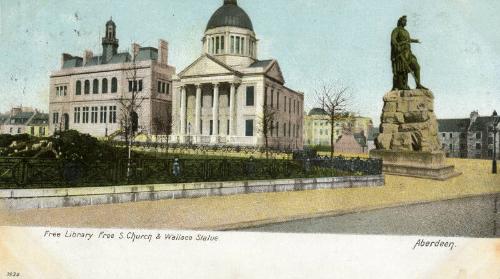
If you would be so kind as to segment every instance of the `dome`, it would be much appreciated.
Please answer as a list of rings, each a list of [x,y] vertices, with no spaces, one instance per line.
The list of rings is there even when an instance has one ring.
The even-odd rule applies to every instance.
[[[249,17],[246,12],[237,5],[237,0],[225,0],[223,6],[216,10],[208,22],[206,30],[207,30],[219,27],[229,26],[242,28],[247,29],[253,31],[253,26],[251,21]]]
[[[311,110],[308,115],[310,116],[317,115],[327,115],[327,113],[324,109],[320,108],[315,108],[311,109]]]

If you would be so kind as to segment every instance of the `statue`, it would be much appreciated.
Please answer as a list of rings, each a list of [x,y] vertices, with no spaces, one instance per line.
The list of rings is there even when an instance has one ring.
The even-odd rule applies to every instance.
[[[397,27],[392,31],[391,38],[391,56],[393,75],[393,90],[409,90],[408,81],[408,74],[411,73],[414,77],[416,83],[417,89],[427,89],[420,83],[420,67],[416,58],[411,51],[411,43],[420,43],[419,39],[412,39],[409,33],[405,28],[407,21],[406,16],[402,16],[398,21]]]

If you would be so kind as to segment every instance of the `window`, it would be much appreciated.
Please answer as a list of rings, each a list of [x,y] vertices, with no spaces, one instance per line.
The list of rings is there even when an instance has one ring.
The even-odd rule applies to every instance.
[[[235,52],[235,38],[234,36],[230,36],[230,51],[233,55]]]
[[[91,110],[92,110],[91,113],[91,123],[97,123],[98,107],[92,107]]]
[[[129,80],[129,92],[141,92],[143,88],[143,81],[141,80]]]
[[[289,99],[289,114],[291,114],[291,101],[292,101],[290,97]]]
[[[240,37],[236,37],[236,49],[235,53],[238,54],[240,54]]]
[[[245,38],[241,38],[241,47],[240,54],[245,54]]]
[[[93,84],[92,93],[94,94],[98,94],[99,92],[99,81],[96,79],[93,80]]]
[[[276,107],[279,111],[279,105],[280,93],[281,92],[277,91],[277,102]]]
[[[111,93],[116,93],[117,91],[117,78],[112,78],[111,83]]]
[[[220,47],[219,44],[219,37],[216,37],[216,49],[215,53],[218,54],[219,52]]]
[[[30,134],[33,135],[34,135],[35,131],[35,127],[32,126],[30,130]]]
[[[253,120],[246,120],[245,125],[246,123],[245,128],[245,136],[253,136],[254,134],[254,129]]]
[[[284,96],[284,109],[285,113],[286,111],[287,105],[286,107],[287,102],[287,98],[288,97]]]
[[[170,92],[170,83],[166,83],[166,93],[169,94]]]
[[[85,80],[84,85],[84,94],[90,94],[90,82],[89,80]]]
[[[226,135],[229,135],[230,133],[230,121],[228,118],[227,123]]]
[[[285,122],[283,125],[283,136],[286,137],[286,129],[287,127]]]
[[[108,93],[108,81],[105,77],[102,81],[102,93]]]
[[[481,139],[481,133],[476,133],[476,139]]]
[[[246,106],[254,106],[254,86],[248,86],[246,89]]]
[[[52,123],[54,124],[59,123],[59,114],[58,112],[54,112],[53,115],[53,119]]]
[[[476,150],[480,150],[481,148],[481,143],[476,143],[476,147],[475,145],[476,149]]]
[[[271,88],[271,108],[273,108],[274,104],[274,92]]]
[[[81,89],[82,86],[81,81],[77,81],[76,84],[76,90],[75,95],[81,95],[81,91],[82,87]]]
[[[291,124],[289,120],[288,127],[288,137],[292,136],[291,135]]]
[[[224,53],[225,47],[225,37],[223,36],[221,36],[221,46],[220,50],[221,48],[221,53]]]
[[[100,123],[106,123],[107,117],[107,107],[105,106],[101,106],[100,109]]]
[[[277,122],[275,128],[276,126],[276,136],[280,137],[279,136],[279,122]]]
[[[83,107],[82,110],[82,123],[88,123],[89,119],[89,107]]]
[[[452,138],[453,138],[453,134],[451,133],[449,133],[449,137]]]
[[[213,135],[213,120],[210,120],[209,129],[209,135]]]
[[[116,123],[116,106],[109,106],[109,123]]]
[[[446,138],[446,134],[444,133],[442,133],[442,138]]]
[[[493,137],[488,137],[488,144],[493,144]]]
[[[81,108],[79,107],[75,107],[74,110],[74,123],[80,123],[80,118]]]
[[[18,134],[21,134],[21,128],[18,128],[17,131]]]

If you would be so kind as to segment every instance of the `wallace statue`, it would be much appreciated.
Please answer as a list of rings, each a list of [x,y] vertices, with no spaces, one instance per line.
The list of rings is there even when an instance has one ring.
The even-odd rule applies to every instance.
[[[393,90],[409,90],[408,81],[408,74],[411,73],[414,77],[416,83],[417,89],[427,89],[421,84],[420,77],[420,67],[416,58],[411,51],[411,43],[420,43],[419,39],[412,39],[409,33],[405,28],[407,21],[406,16],[402,16],[398,21],[397,27],[392,31],[391,38],[391,56],[393,75]]]

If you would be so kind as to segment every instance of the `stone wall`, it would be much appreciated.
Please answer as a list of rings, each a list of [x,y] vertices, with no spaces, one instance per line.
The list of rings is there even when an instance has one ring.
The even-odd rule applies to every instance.
[[[299,179],[267,180],[253,181],[218,182],[185,183],[181,184],[131,185],[121,186],[74,188],[40,189],[28,189],[0,190],[0,208],[4,207],[10,210],[15,210],[35,208],[52,208],[82,206],[104,204],[171,199],[194,198],[212,196],[220,196],[255,193],[276,192],[344,188],[383,186],[385,182],[383,174],[373,176],[334,177]]]

